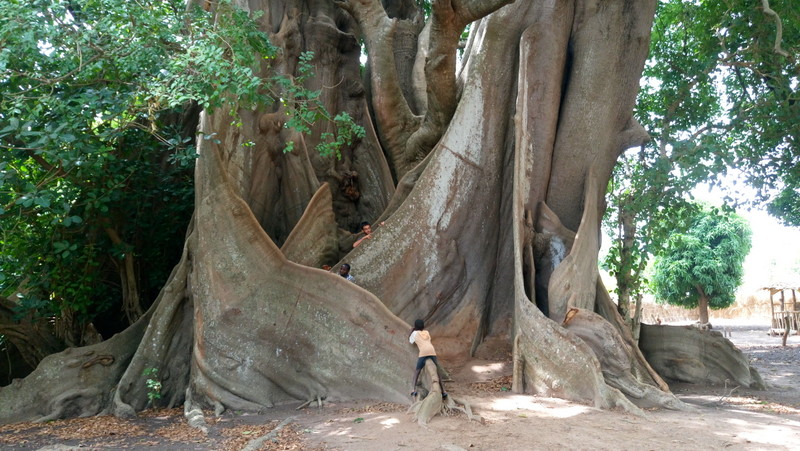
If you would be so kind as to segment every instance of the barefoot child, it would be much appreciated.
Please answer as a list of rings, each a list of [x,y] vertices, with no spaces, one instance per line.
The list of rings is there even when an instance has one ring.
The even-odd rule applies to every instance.
[[[424,329],[424,321],[420,319],[416,319],[414,327],[409,337],[409,342],[418,346],[419,350],[419,357],[417,361],[413,382],[412,396],[417,396],[416,388],[419,375],[421,370],[424,366],[427,359],[431,359],[438,369],[438,364],[435,350],[431,342],[431,338],[429,332]],[[439,383],[443,398],[448,397],[440,377]]]

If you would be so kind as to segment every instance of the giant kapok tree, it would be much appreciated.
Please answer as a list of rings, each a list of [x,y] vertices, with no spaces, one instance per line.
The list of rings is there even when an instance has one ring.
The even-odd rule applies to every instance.
[[[280,51],[257,70],[265,80],[280,75],[297,77],[331,112],[347,112],[366,132],[340,149],[341,157],[321,155],[313,149],[335,126],[318,120],[304,136],[284,126],[297,91],[286,89],[277,102],[232,112],[221,109],[200,114],[195,178],[196,205],[180,261],[149,311],[129,329],[101,343],[51,355],[28,377],[0,390],[2,422],[100,413],[131,414],[148,406],[144,371],[157,368],[165,405],[184,403],[188,412],[200,408],[258,410],[285,401],[370,398],[407,401],[415,352],[407,341],[410,321],[424,317],[444,361],[501,349],[514,353],[514,390],[557,396],[606,408],[648,406],[683,407],[640,353],[597,276],[599,232],[607,183],[619,153],[648,139],[631,114],[648,46],[656,0],[565,1],[435,0],[426,13],[413,0],[241,0],[233,3],[252,13]],[[384,222],[369,241],[353,250],[351,231],[361,221]],[[351,263],[356,284],[319,268]],[[305,52],[312,52],[313,77],[300,76]],[[469,24],[469,39],[459,54],[461,35]],[[362,41],[368,58],[367,68],[361,68]]]

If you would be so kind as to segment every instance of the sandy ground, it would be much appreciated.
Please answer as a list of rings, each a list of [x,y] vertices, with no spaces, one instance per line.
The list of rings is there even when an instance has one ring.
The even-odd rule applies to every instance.
[[[415,423],[406,412],[407,405],[370,402],[331,404],[296,411],[296,405],[278,407],[262,415],[237,415],[230,413],[209,421],[209,433],[205,435],[189,431],[178,410],[138,418],[121,425],[112,417],[57,422],[46,426],[23,424],[0,427],[0,449],[130,449],[205,450],[250,449],[401,450],[656,450],[689,449],[800,450],[800,336],[790,336],[787,347],[780,347],[781,337],[768,337],[766,326],[744,324],[740,321],[720,320],[714,322],[717,329],[730,333],[730,339],[745,352],[770,387],[764,391],[753,391],[730,386],[706,387],[672,383],[673,392],[696,409],[691,412],[658,410],[645,412],[643,417],[617,411],[606,411],[557,399],[510,393],[510,362],[472,360],[458,367],[448,367],[454,381],[446,386],[452,396],[468,401],[483,421],[470,421],[463,415],[434,418],[426,427]],[[281,423],[286,424],[277,436],[264,440],[265,434]]]
[[[673,393],[696,408],[695,412],[649,411],[642,417],[616,411],[602,411],[592,407],[550,398],[513,394],[506,390],[510,385],[497,387],[497,379],[510,374],[510,364],[499,362],[472,361],[453,372],[454,383],[447,385],[451,395],[468,400],[483,422],[468,421],[464,416],[434,418],[425,428],[413,422],[405,412],[363,412],[341,409],[334,415],[306,414],[298,419],[309,445],[330,449],[353,450],[517,450],[521,449],[588,450],[748,449],[800,450],[800,336],[790,336],[786,348],[780,347],[781,337],[769,337],[766,326],[744,324],[740,321],[718,320],[714,325],[730,333],[730,340],[746,353],[770,387],[764,391],[753,391],[729,386],[701,387],[685,384],[672,384]]]

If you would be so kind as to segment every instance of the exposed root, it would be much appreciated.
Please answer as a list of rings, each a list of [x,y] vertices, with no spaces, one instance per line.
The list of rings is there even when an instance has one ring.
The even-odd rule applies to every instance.
[[[440,376],[436,366],[432,360],[427,360],[425,366],[425,372],[426,378],[429,382],[428,387],[430,388],[429,392],[424,386],[417,389],[417,395],[413,404],[409,407],[408,411],[419,424],[426,425],[435,415],[451,415],[458,412],[464,413],[471,420],[482,421],[481,417],[478,416],[473,413],[471,407],[466,401],[449,396],[446,398],[443,397],[439,380]]]
[[[640,347],[653,368],[669,379],[690,383],[705,384],[722,384],[728,382],[753,389],[764,389],[765,385],[760,375],[750,364],[746,356],[718,331],[703,331],[691,326],[643,325],[640,337]]]
[[[575,308],[571,308],[567,313],[563,326],[582,339],[592,350],[600,363],[604,380],[608,385],[617,389],[627,396],[636,405],[643,408],[662,407],[677,410],[686,410],[691,408],[669,392],[664,392],[651,381],[646,378],[647,383],[636,377],[634,350],[630,349],[624,338],[612,324],[596,313],[589,311]]]
[[[81,368],[86,369],[96,364],[100,364],[104,366],[110,366],[115,361],[114,356],[110,355],[99,355],[81,365]]]
[[[483,418],[476,414],[474,414],[469,403],[464,400],[460,398],[455,398],[451,396],[447,400],[444,404],[443,409],[443,414],[448,415],[457,412],[463,413],[467,416],[469,420],[483,422]]]
[[[322,409],[324,399],[319,396],[315,397],[317,398],[312,398],[308,400],[296,408],[296,410],[301,410],[308,406],[313,402],[316,401],[319,409]]]
[[[524,393],[524,356],[519,352],[520,335],[516,335],[514,339],[513,348],[513,363],[512,386],[512,392],[518,394]]]
[[[431,418],[440,413],[443,412],[444,404],[442,398],[441,393],[437,392],[432,392],[427,396],[420,400],[414,402],[408,412],[412,414],[414,418],[419,424],[426,425]]]
[[[35,420],[35,422],[45,422],[75,416],[87,416],[94,415],[100,412],[102,397],[98,389],[93,388],[85,388],[68,390],[55,398],[50,404],[49,414]]]
[[[429,392],[425,394],[418,395],[416,400],[409,409],[409,413],[413,414],[415,420],[424,426],[429,420],[442,411],[443,407],[443,399],[439,373],[436,366],[430,358],[425,362],[424,373],[428,382]]]
[[[128,359],[118,354],[116,361],[125,368],[117,383],[110,409],[113,414],[122,417],[131,417],[150,404],[147,387],[142,382],[142,375],[147,368],[155,368],[159,370],[162,396],[169,400],[168,404],[173,407],[184,401],[183,397],[189,377],[169,377],[170,374],[180,375],[187,374],[191,354],[192,338],[193,306],[186,290],[190,269],[189,249],[194,241],[193,225],[190,226],[181,260],[172,271],[168,282],[146,314],[137,323],[142,330],[134,344],[135,352]]]
[[[276,436],[280,433],[283,428],[292,423],[295,419],[295,417],[288,417],[275,427],[272,431],[265,435],[261,437],[255,439],[249,442],[241,451],[254,451],[262,449],[262,445],[269,440],[275,440]]]
[[[217,400],[213,400],[212,405],[213,403],[214,409],[214,414],[217,418],[218,417],[225,411],[225,407],[222,403]]]
[[[414,420],[422,425],[426,425],[434,416],[439,415],[448,416],[460,413],[465,414],[469,420],[483,422],[482,417],[473,413],[470,404],[464,400],[450,396],[444,400],[439,392],[432,392],[430,395],[416,401],[409,407],[408,412],[414,416]]]
[[[187,387],[184,406],[184,415],[189,426],[201,430],[204,434],[208,434],[208,430],[203,412],[201,408],[195,405],[193,401],[192,402],[191,390]]]
[[[125,418],[136,417],[136,410],[129,404],[125,402],[121,399],[120,391],[115,389],[114,393],[112,405],[113,405],[113,414],[118,417]]]
[[[314,399],[309,399],[311,400],[308,400],[296,408],[296,410],[301,410],[308,406],[310,403],[314,401]]]
[[[101,343],[80,348],[69,348],[61,352],[45,357],[34,371],[24,379],[15,380],[10,386],[0,387],[0,424],[24,421],[46,421],[64,418],[89,416],[111,412],[109,408],[117,383],[143,335],[147,319],[144,318],[124,331]]]
[[[741,387],[738,385],[729,390],[728,391],[728,386],[729,380],[725,380],[725,389],[728,393],[720,397],[717,402],[722,403],[726,402],[726,399],[732,396],[734,392],[738,390]]]

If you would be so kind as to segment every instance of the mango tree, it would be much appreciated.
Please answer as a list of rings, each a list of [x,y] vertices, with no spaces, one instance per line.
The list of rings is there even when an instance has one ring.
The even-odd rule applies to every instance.
[[[699,308],[699,320],[701,324],[708,324],[708,308],[719,309],[728,307],[734,303],[737,289],[741,284],[744,271],[743,263],[751,248],[751,230],[746,220],[733,213],[708,208],[697,213],[686,233],[674,233],[668,241],[666,247],[659,254],[654,264],[652,284],[658,300],[687,308]]]

